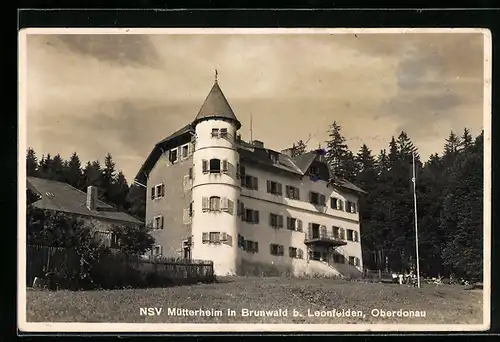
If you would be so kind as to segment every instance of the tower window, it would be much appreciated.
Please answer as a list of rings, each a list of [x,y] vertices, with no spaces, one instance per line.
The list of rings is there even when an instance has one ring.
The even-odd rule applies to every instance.
[[[213,128],[211,134],[212,137],[218,137],[219,135],[219,129],[215,128]]]
[[[228,138],[228,133],[227,128],[221,128],[220,131],[220,137],[226,139]]]
[[[221,161],[218,159],[214,159],[216,158],[212,159],[211,159],[209,163],[209,167],[210,173],[220,173],[221,171]]]
[[[211,196],[209,200],[209,205],[210,211],[216,211],[220,210],[220,197],[215,196]]]

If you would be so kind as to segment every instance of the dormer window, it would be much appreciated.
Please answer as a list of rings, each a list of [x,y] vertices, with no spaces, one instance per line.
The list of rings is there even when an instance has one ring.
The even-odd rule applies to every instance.
[[[316,166],[311,166],[309,169],[309,173],[312,175],[319,175],[319,168]]]
[[[270,153],[270,158],[273,163],[276,164],[279,162],[279,158],[277,154],[273,153]]]

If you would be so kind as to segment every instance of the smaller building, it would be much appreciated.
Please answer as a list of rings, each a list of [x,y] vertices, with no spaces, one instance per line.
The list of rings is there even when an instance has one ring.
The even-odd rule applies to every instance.
[[[35,177],[27,177],[27,195],[28,203],[38,209],[62,212],[77,216],[97,227],[97,231],[108,246],[113,246],[116,242],[116,238],[112,236],[111,229],[113,224],[129,224],[140,225],[144,223],[123,212],[118,211],[115,207],[98,199],[98,188],[94,186],[89,186],[86,193],[66,183],[59,182]]]

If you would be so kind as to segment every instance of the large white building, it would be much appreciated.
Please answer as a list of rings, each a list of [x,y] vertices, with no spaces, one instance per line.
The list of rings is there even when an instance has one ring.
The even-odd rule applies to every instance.
[[[244,142],[238,133],[241,125],[216,81],[194,121],[165,139],[157,143],[138,173],[136,181],[147,185],[146,222],[152,224],[156,244],[151,253],[171,257],[213,260],[216,275],[253,274],[324,274],[357,276],[362,269],[362,258],[358,209],[358,197],[364,191],[345,180],[335,178],[320,149],[293,158],[290,149],[279,152],[266,148],[261,141]]]

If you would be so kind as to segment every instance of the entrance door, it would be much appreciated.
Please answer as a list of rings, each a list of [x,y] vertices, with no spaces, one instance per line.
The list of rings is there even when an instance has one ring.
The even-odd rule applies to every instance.
[[[191,254],[190,247],[184,247],[184,259],[191,259]]]

